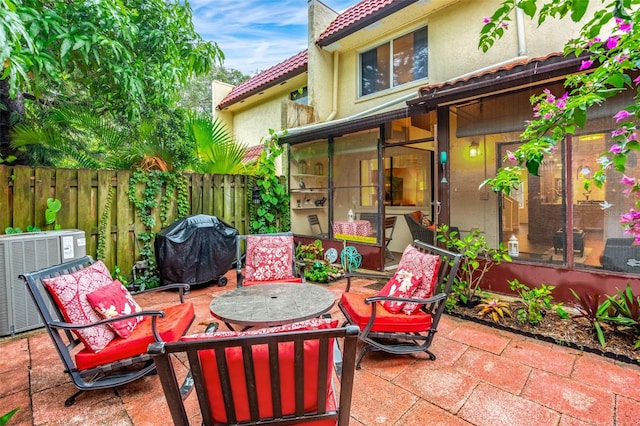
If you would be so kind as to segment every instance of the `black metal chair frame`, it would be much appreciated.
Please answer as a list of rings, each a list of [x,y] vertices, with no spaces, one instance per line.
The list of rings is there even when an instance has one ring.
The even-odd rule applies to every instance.
[[[413,240],[418,240],[428,244],[434,244],[434,230],[431,230],[424,226],[420,223],[410,214],[404,214],[404,216],[411,234]]]
[[[207,350],[215,351],[218,369],[228,424],[237,424],[231,385],[234,380],[225,361],[226,348],[235,347],[242,348],[251,421],[240,423],[244,425],[288,425],[311,421],[335,419],[338,425],[349,425],[351,399],[354,377],[358,327],[351,327],[307,331],[303,331],[167,343],[154,343],[149,346],[149,352],[153,357],[174,424],[178,426],[187,426],[190,422],[183,402],[190,394],[182,394],[178,383],[175,369],[170,355],[186,355],[177,357],[187,363],[197,394],[203,425],[214,425],[214,415],[210,406],[204,374],[198,353]],[[305,388],[303,381],[304,361],[303,353],[305,341],[318,340],[320,365],[327,365],[330,350],[334,353],[334,369],[340,381],[338,406],[336,410],[327,409],[327,390],[328,368],[318,368],[318,387],[314,391],[318,398],[318,410],[313,413],[305,413],[303,405]],[[278,350],[280,342],[294,342],[294,368],[296,372],[295,395],[296,415],[282,415],[281,410],[281,390],[279,384],[279,365]],[[268,345],[269,351],[273,418],[264,419],[259,417],[257,389],[253,347],[258,345]],[[343,339],[343,354],[340,353],[337,340],[332,348],[329,343],[331,339]]]
[[[436,332],[440,318],[445,309],[445,303],[461,263],[463,255],[415,240],[412,245],[422,252],[441,256],[437,280],[434,287],[434,296],[424,299],[420,299],[378,296],[373,296],[366,299],[366,303],[371,305],[371,314],[368,322],[358,337],[364,344],[357,358],[356,365],[359,369],[361,360],[370,351],[380,351],[395,354],[408,354],[420,352],[426,352],[431,360],[435,360],[436,356],[429,349]],[[399,328],[396,332],[380,332],[372,331],[376,318],[379,302],[389,301],[410,302],[422,304],[421,311],[431,315],[431,328],[424,332],[405,332]],[[388,279],[393,275],[359,273],[345,274],[347,281],[345,292],[349,292],[352,278]],[[338,305],[346,319],[345,324],[355,324],[354,320],[350,317],[340,301]]]
[[[42,280],[79,271],[95,262],[89,255],[66,263],[45,268],[38,271],[23,274],[19,277],[24,280],[39,312],[48,333],[64,366],[64,370],[70,377],[73,383],[79,390],[65,400],[65,406],[70,406],[74,404],[76,397],[85,391],[112,388],[132,382],[155,371],[154,362],[145,351],[138,355],[85,370],[79,370],[76,366],[72,350],[83,343],[71,332],[132,317],[143,316],[151,316],[152,325],[152,332],[156,341],[162,341],[156,326],[156,319],[164,317],[164,310],[148,310],[86,325],[71,324],[67,322],[48,291],[44,287]],[[189,284],[172,284],[143,291],[136,294],[179,289],[180,304],[184,302],[183,294],[189,289]]]
[[[247,237],[258,237],[281,236],[289,236],[293,237],[293,232],[280,232],[282,233],[261,234],[239,235],[236,236],[236,258],[234,262],[236,266],[236,271],[237,287],[243,287],[244,276],[242,270],[245,265],[245,254]],[[293,256],[292,259],[292,276],[297,276],[301,277],[303,282],[305,282],[304,271],[305,264],[296,262],[295,255],[295,243],[292,243]]]

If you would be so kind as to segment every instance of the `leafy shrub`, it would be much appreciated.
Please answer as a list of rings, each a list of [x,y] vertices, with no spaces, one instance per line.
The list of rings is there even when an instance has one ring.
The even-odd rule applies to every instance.
[[[607,320],[638,334],[640,334],[640,296],[634,296],[633,292],[629,283],[628,282],[624,291],[618,290],[617,297],[613,297],[607,296],[609,302],[615,309],[615,314],[607,317]],[[635,344],[636,349],[640,348],[640,339],[639,337]]]
[[[445,243],[447,249],[463,254],[463,258],[457,275],[454,280],[452,288],[452,292],[459,301],[465,304],[481,290],[480,285],[485,275],[493,266],[498,265],[503,261],[511,262],[511,258],[508,254],[507,248],[501,242],[497,248],[490,247],[483,234],[479,229],[474,229],[470,234],[463,238],[459,236],[457,231],[453,231],[449,232],[450,228],[446,225],[442,225],[437,228],[437,233],[436,237],[438,241]]]
[[[609,300],[605,300],[601,303],[603,295],[596,293],[588,293],[586,292],[580,295],[572,289],[570,289],[572,293],[579,303],[574,307],[578,310],[578,314],[573,316],[576,318],[585,318],[590,322],[596,333],[598,340],[603,348],[606,346],[604,334],[602,327],[602,322],[607,320],[609,316],[607,313],[611,306],[611,302]]]
[[[551,303],[553,299],[552,292],[556,286],[547,286],[543,282],[539,288],[529,288],[526,284],[520,283],[518,278],[508,282],[511,289],[519,294],[526,309],[518,309],[517,314],[518,320],[523,323],[527,322],[533,325],[539,324],[542,320],[546,309],[555,309],[561,318],[567,318],[568,315],[560,303],[556,304]]]

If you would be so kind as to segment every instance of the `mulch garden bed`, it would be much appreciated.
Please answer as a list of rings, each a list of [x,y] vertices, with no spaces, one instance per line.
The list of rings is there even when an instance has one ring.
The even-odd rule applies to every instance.
[[[542,322],[536,325],[518,322],[516,315],[517,310],[525,306],[520,302],[510,302],[509,307],[512,313],[512,318],[506,317],[502,324],[495,323],[491,319],[479,317],[476,308],[458,307],[448,314],[456,317],[512,332],[536,339],[553,343],[596,354],[619,361],[636,365],[640,365],[640,349],[634,351],[634,345],[638,336],[615,329],[612,325],[603,324],[606,346],[603,350],[600,344],[593,327],[586,318],[576,318],[562,319],[553,311],[546,313]]]

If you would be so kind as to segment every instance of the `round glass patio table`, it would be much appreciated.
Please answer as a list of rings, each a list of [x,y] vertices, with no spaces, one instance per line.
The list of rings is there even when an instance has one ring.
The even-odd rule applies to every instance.
[[[291,323],[317,317],[329,311],[335,305],[335,297],[332,291],[318,285],[295,283],[274,283],[270,284],[260,284],[247,287],[241,287],[225,293],[213,299],[210,305],[210,310],[213,316],[223,321],[232,330],[230,323],[240,325],[246,328],[255,327],[267,327]]]

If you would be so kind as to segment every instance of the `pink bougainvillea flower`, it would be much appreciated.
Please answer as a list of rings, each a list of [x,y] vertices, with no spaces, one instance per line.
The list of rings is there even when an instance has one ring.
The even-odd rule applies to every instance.
[[[632,132],[627,138],[628,141],[632,141],[633,140],[638,141],[638,136],[636,132]]]
[[[636,183],[636,178],[623,175],[623,177],[620,181],[621,184],[630,185],[635,185]]]
[[[591,60],[583,60],[579,69],[580,70],[584,70],[589,68],[593,65],[593,61]]]
[[[620,154],[622,151],[622,147],[618,144],[613,144],[609,150],[609,152],[610,152],[616,155]]]
[[[565,109],[566,107],[566,99],[567,99],[569,95],[568,92],[565,92],[561,97],[557,99],[556,104],[556,106],[560,109]]]
[[[620,110],[619,112],[615,114],[613,118],[617,119],[616,120],[616,122],[620,122],[620,121],[625,119],[629,117],[629,112],[625,110]]]
[[[621,127],[611,132],[611,135],[614,137],[619,136],[625,134],[627,128],[624,126]]]
[[[552,144],[549,148],[549,150],[551,154],[555,154],[557,151],[557,147],[553,145]]]
[[[490,23],[492,21],[490,17],[484,17],[483,19],[483,23],[486,24]]]
[[[631,23],[627,22],[620,18],[615,18],[615,20],[619,30],[625,33],[628,33],[631,29]]]
[[[595,37],[587,43],[587,47],[591,47],[593,44],[601,42],[601,39],[599,37]]]
[[[635,85],[636,85],[640,84],[640,76],[639,76],[637,77],[636,77],[633,81]]]
[[[629,55],[625,55],[627,54],[623,55],[618,55],[614,57],[614,60],[620,64],[623,62],[627,59],[629,59]]]
[[[513,152],[507,150],[507,157],[509,161],[514,163],[517,162],[517,159]]]
[[[507,29],[509,25],[508,22],[502,22],[500,25],[502,28]]]
[[[535,104],[533,108],[533,116],[536,118],[540,117],[539,105]]]
[[[618,46],[619,38],[618,36],[612,36],[608,38],[606,44],[607,49],[612,49]]]

